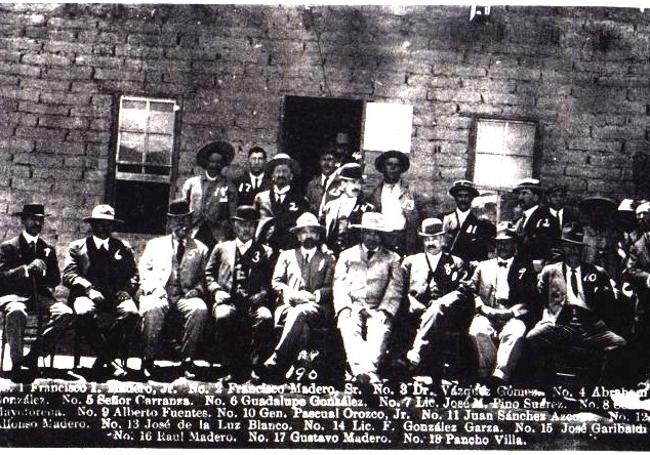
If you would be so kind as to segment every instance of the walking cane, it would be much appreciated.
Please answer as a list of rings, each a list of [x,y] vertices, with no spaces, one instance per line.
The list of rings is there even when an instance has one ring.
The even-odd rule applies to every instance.
[[[37,368],[38,366],[38,359],[42,353],[41,338],[42,333],[43,329],[42,324],[42,313],[39,300],[37,282],[35,274],[30,274],[32,286],[32,296],[34,303],[36,307],[37,315],[37,331],[35,339],[31,349],[33,349],[35,343],[37,351],[35,352],[37,361]]]

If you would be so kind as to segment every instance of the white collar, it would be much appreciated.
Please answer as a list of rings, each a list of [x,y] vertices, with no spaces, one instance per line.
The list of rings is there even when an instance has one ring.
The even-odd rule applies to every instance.
[[[508,269],[510,267],[514,260],[514,256],[511,257],[507,259],[503,259],[497,256],[495,259],[496,259],[496,263],[498,264],[501,262],[505,262]]]
[[[574,270],[578,276],[581,276],[581,266],[579,265],[575,268],[574,269],[569,266],[569,265],[565,263],[567,274],[570,275],[571,271]]]
[[[221,177],[218,175],[214,177],[212,177],[207,173],[209,172],[205,171],[205,176],[208,181],[215,181],[219,179]]]
[[[526,220],[528,220],[536,209],[540,206],[538,205],[536,205],[524,211],[524,215],[526,216]]]
[[[246,252],[250,247],[252,244],[253,239],[251,239],[246,242],[242,242],[239,238],[235,238],[236,245],[239,250],[242,254]]]
[[[97,249],[99,249],[103,246],[105,246],[105,249],[108,250],[109,246],[109,240],[108,236],[107,238],[103,240],[93,235],[92,237]]]
[[[311,260],[315,253],[317,248],[315,247],[314,247],[310,249],[305,249],[305,248],[301,246],[300,248],[301,254],[304,258],[306,256],[308,260]]]
[[[397,182],[393,183],[388,183],[384,181],[383,184],[384,187],[388,187],[390,189],[400,188],[400,181],[398,180]]]
[[[367,254],[371,251],[362,243],[361,246],[363,251]],[[376,253],[381,249],[381,245],[374,250],[371,250],[375,253]]]
[[[38,235],[34,236],[32,236],[25,231],[23,229],[22,235],[27,242],[28,243],[35,243],[38,241],[39,237]]]
[[[263,172],[256,176],[250,172],[249,171],[249,175],[252,180],[255,181],[258,179],[262,180],[264,176],[264,172]]]
[[[275,194],[283,195],[287,193],[290,189],[290,185],[287,185],[282,188],[278,188],[274,183],[273,190]]]

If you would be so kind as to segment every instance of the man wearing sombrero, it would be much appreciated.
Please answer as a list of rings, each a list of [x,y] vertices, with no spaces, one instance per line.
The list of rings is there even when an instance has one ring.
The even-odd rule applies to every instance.
[[[44,348],[51,345],[73,319],[73,310],[63,302],[56,301],[52,291],[60,282],[60,274],[55,248],[40,237],[46,216],[44,206],[40,204],[25,204],[22,210],[12,214],[20,217],[23,227],[21,234],[3,242],[0,246],[0,309],[4,312],[6,333],[12,364],[12,378],[19,379],[23,368],[27,369],[30,376],[36,374],[38,358]],[[34,341],[28,354],[23,356],[23,338],[28,313],[45,313],[45,325],[39,337]]]
[[[426,370],[427,375],[431,375],[435,389],[439,391],[443,370],[442,359],[437,354],[441,344],[447,342],[441,335],[444,327],[460,327],[466,334],[474,309],[473,304],[467,296],[458,290],[460,281],[467,278],[467,270],[463,260],[443,250],[442,238],[444,234],[442,221],[436,217],[423,220],[418,234],[423,241],[423,251],[405,258],[402,263],[402,267],[405,283],[408,288],[408,307],[409,319],[418,321],[409,332],[409,350],[406,356],[413,373],[421,369]],[[413,329],[417,329],[413,338]]]
[[[147,379],[151,378],[158,349],[160,336],[166,316],[172,308],[182,316],[183,327],[180,351],[181,359],[181,374],[190,380],[195,377],[193,361],[198,342],[201,338],[208,315],[206,303],[207,297],[205,286],[205,268],[208,257],[208,247],[190,236],[193,214],[186,200],[178,198],[169,204],[167,216],[167,227],[171,234],[149,240],[140,259],[138,267],[140,275],[139,300],[139,308],[142,319],[143,347],[142,374]]]
[[[125,241],[112,236],[114,226],[122,221],[115,217],[114,209],[110,205],[102,204],[94,207],[90,216],[83,219],[90,224],[92,235],[72,242],[68,248],[63,271],[62,284],[70,289],[69,300],[73,307],[77,316],[77,328],[97,355],[95,371],[108,366],[112,369],[112,374],[122,375],[125,371],[113,361],[127,346],[128,341],[140,318],[134,297],[137,286],[137,269],[131,246]],[[97,316],[99,312],[114,315],[114,320],[109,329],[105,331],[101,330],[98,324]]]
[[[376,158],[375,167],[383,176],[382,180],[372,192],[368,202],[374,205],[376,211],[383,214],[387,231],[385,235],[386,246],[402,255],[415,253],[417,249],[417,230],[420,222],[419,205],[416,200],[415,193],[411,190],[408,182],[401,177],[410,168],[410,161],[407,155],[403,152],[392,150],[383,153]]]
[[[262,365],[272,352],[273,346],[273,320],[269,299],[272,265],[270,261],[271,249],[254,240],[258,217],[255,208],[251,206],[239,206],[232,218],[236,238],[232,240],[220,243],[211,252],[206,268],[206,282],[208,291],[213,297],[212,315],[215,320],[216,348],[221,355],[223,365],[227,372],[226,376],[222,379],[223,383],[248,381],[252,372],[259,372]]]
[[[545,266],[540,273],[538,280],[538,290],[544,303],[543,315],[541,319],[526,336],[526,344],[537,367],[537,376],[538,384],[547,389],[552,383],[552,378],[548,375],[553,373],[553,357],[576,346],[585,346],[596,351],[612,353],[626,345],[626,341],[608,328],[604,320],[614,302],[614,295],[611,279],[605,270],[600,267],[582,261],[584,251],[583,230],[579,224],[573,223],[563,229],[561,240],[564,260]]]
[[[332,286],[334,271],[334,260],[332,256],[321,251],[318,247],[319,239],[324,230],[313,213],[307,212],[300,216],[291,230],[296,236],[300,245],[298,248],[281,252],[275,267],[271,284],[281,300],[282,304],[275,309],[275,325],[282,328],[282,333],[272,356],[265,362],[265,366],[270,374],[276,377],[284,373],[297,356],[301,350],[309,347],[313,328],[324,326],[332,318]]]
[[[523,260],[532,260],[540,264],[552,258],[552,251],[554,244],[560,239],[560,226],[557,218],[553,216],[547,206],[541,205],[543,189],[538,179],[527,178],[519,181],[513,191],[517,197],[523,213],[516,223],[515,227],[519,240],[519,246],[517,252],[517,258]]]
[[[380,213],[366,212],[363,216],[360,224],[350,226],[362,231],[360,244],[342,251],[336,264],[333,287],[334,309],[337,326],[341,334],[350,371],[356,383],[365,390],[369,390],[368,385],[379,381],[378,368],[384,356],[387,343],[393,327],[393,320],[401,303],[404,284],[399,255],[383,246],[383,236],[388,230],[385,225],[384,218]]]
[[[255,198],[254,205],[260,217],[274,217],[274,232],[270,240],[270,245],[275,251],[291,249],[296,245],[296,239],[290,231],[299,216],[309,210],[309,203],[305,197],[294,189],[292,185],[294,177],[300,173],[300,167],[297,161],[286,154],[278,153],[267,164],[267,173],[271,174],[272,185],[271,189],[258,193]]]
[[[181,197],[187,201],[193,214],[191,234],[193,238],[197,238],[210,249],[217,243],[226,239],[230,233],[230,217],[237,205],[237,191],[233,184],[230,184],[222,174],[223,168],[231,163],[234,157],[235,151],[230,143],[223,141],[214,141],[205,145],[197,151],[196,164],[204,170],[202,174],[187,179],[181,188]]]
[[[452,212],[445,215],[442,221],[444,230],[448,239],[447,248],[451,254],[459,257],[466,262],[486,260],[488,256],[490,238],[494,231],[494,227],[490,221],[485,219],[480,219],[472,212],[472,201],[480,194],[473,182],[466,180],[456,180],[448,191],[456,203],[456,209]]]

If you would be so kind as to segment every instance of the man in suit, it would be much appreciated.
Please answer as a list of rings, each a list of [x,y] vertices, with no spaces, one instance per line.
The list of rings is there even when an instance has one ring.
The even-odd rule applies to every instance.
[[[248,151],[248,171],[234,182],[237,189],[237,205],[253,205],[255,197],[259,192],[269,189],[271,186],[270,176],[264,171],[267,160],[267,155],[265,150],[261,147],[255,146]]]
[[[342,192],[339,197],[330,201],[324,206],[322,218],[325,226],[325,241],[328,247],[337,255],[343,250],[351,247],[360,242],[360,232],[349,228],[351,224],[360,224],[363,213],[375,211],[375,207],[370,203],[366,201],[361,189],[363,177],[361,165],[354,163],[347,163],[339,168],[338,175]]]
[[[451,254],[460,258],[466,263],[488,259],[490,238],[494,233],[494,227],[490,221],[485,219],[480,219],[472,212],[472,202],[479,194],[473,182],[466,180],[459,180],[454,182],[448,193],[455,199],[456,209],[443,217],[443,229],[449,238],[448,250]]]
[[[509,222],[501,222],[498,227],[495,239],[497,257],[483,261],[479,263],[467,285],[475,300],[476,313],[468,332],[477,340],[479,359],[479,377],[489,377],[492,383],[508,383],[522,352],[525,333],[537,320],[540,315],[541,309],[536,287],[537,283],[537,275],[530,263],[515,262],[516,236],[513,224]]]
[[[269,241],[270,246],[275,252],[295,248],[296,240],[289,230],[294,226],[297,219],[301,214],[309,210],[309,204],[306,198],[292,187],[293,178],[300,173],[300,167],[296,160],[285,154],[281,153],[274,156],[267,164],[266,172],[270,173],[273,185],[271,189],[258,193],[255,198],[254,206],[258,213],[260,218],[269,217],[274,217],[274,231]]]
[[[383,246],[382,235],[388,231],[381,213],[367,212],[362,217],[361,224],[350,227],[362,231],[360,244],[343,251],[336,263],[333,286],[334,308],[337,326],[341,334],[349,368],[356,384],[365,392],[371,392],[371,384],[379,381],[378,368],[384,356],[387,342],[392,330],[393,319],[401,304],[404,284],[399,255]]]
[[[229,183],[222,174],[223,168],[232,162],[235,152],[231,144],[224,141],[215,141],[207,144],[198,151],[196,161],[199,166],[204,169],[203,174],[189,178],[182,186],[181,195],[187,201],[192,212],[192,223],[191,236],[204,244],[210,249],[217,243],[230,237],[230,217],[237,205],[237,191],[233,184]]]
[[[257,212],[253,206],[239,206],[233,218],[236,239],[218,244],[213,250],[206,266],[206,280],[208,291],[214,298],[212,314],[216,321],[216,328],[217,343],[227,375],[221,380],[225,383],[232,382],[244,382],[250,378],[252,369],[258,375],[263,361],[269,357],[273,348],[273,318],[269,307],[270,303],[269,289],[272,267],[270,260],[271,249],[254,240],[257,221]]]
[[[138,309],[134,301],[134,295],[137,284],[137,269],[132,250],[128,243],[112,236],[114,225],[122,221],[115,218],[114,209],[109,205],[102,204],[93,208],[91,216],[83,219],[91,225],[92,236],[71,242],[66,257],[62,282],[70,290],[69,299],[76,313],[78,330],[87,340],[97,356],[94,368],[100,370],[107,366],[111,367],[115,375],[124,375],[124,370],[114,362],[115,357],[126,348],[131,334],[139,321]],[[116,317],[107,332],[103,332],[98,325],[97,312],[111,313]]]
[[[375,161],[375,167],[383,176],[382,180],[372,192],[369,201],[374,207],[376,211],[382,213],[388,230],[385,234],[386,247],[395,251],[401,255],[414,253],[417,249],[417,231],[421,217],[419,212],[420,208],[414,192],[410,188],[409,183],[401,176],[410,168],[410,161],[407,155],[398,151],[387,151],[378,156]]]
[[[618,350],[627,343],[624,339],[610,330],[603,320],[603,315],[607,313],[614,300],[612,281],[604,269],[582,261],[584,245],[582,227],[576,223],[566,226],[561,237],[564,257],[563,261],[547,265],[542,270],[538,278],[538,290],[544,302],[543,314],[541,320],[526,336],[526,344],[530,350],[531,358],[535,359],[538,366],[538,382],[546,389],[551,383],[548,375],[553,372],[552,356],[578,345],[584,345],[593,350],[604,352],[612,352]]]
[[[447,341],[441,337],[444,328],[459,328],[461,332],[466,333],[473,314],[473,302],[462,292],[457,289],[461,280],[466,278],[467,272],[463,260],[443,250],[443,222],[437,218],[429,218],[422,221],[421,228],[418,234],[423,240],[423,252],[406,257],[402,263],[404,279],[408,286],[408,313],[417,319],[418,325],[414,339],[406,356],[410,369],[414,373],[423,368],[432,377],[434,390],[439,390],[443,371],[442,360],[435,349]]]
[[[310,211],[315,214],[319,214],[322,210],[325,204],[335,197],[336,191],[332,192],[337,186],[334,181],[336,177],[335,171],[340,164],[339,158],[332,147],[324,147],[321,152],[319,163],[321,174],[314,177],[308,184],[306,190],[306,196],[309,202]]]
[[[208,315],[206,303],[205,279],[204,272],[208,256],[208,249],[202,242],[189,236],[192,223],[192,213],[186,200],[182,199],[170,202],[167,215],[168,227],[172,234],[148,240],[139,263],[140,282],[139,301],[144,343],[142,369],[145,378],[151,378],[160,335],[167,313],[171,310],[179,311],[184,322],[181,349],[181,371],[186,378],[191,379],[195,377],[193,369],[193,360],[198,342],[201,338]]]
[[[4,312],[6,332],[12,363],[12,378],[17,379],[21,378],[23,368],[27,369],[30,377],[36,374],[38,358],[44,346],[50,346],[73,319],[73,310],[64,303],[55,300],[51,290],[61,282],[55,248],[40,237],[46,215],[43,204],[25,204],[22,211],[13,213],[13,216],[20,216],[23,227],[22,233],[0,244],[0,309]],[[45,325],[26,356],[23,355],[23,337],[28,313],[43,312],[47,315]]]
[[[274,291],[278,294],[281,304],[275,311],[275,319],[277,327],[282,327],[282,334],[273,354],[265,363],[265,367],[271,376],[278,376],[286,372],[289,365],[294,361],[301,350],[307,348],[310,341],[312,329],[324,325],[332,316],[332,284],[334,272],[334,260],[332,256],[319,250],[318,243],[323,228],[312,213],[307,212],[300,216],[292,230],[297,237],[300,247],[295,249],[282,252],[275,267],[271,283]]]
[[[546,190],[546,194],[550,213],[557,218],[560,229],[566,226],[567,224],[579,221],[580,215],[574,206],[567,205],[566,201],[567,197],[567,189],[566,185],[559,184],[557,185],[553,185]]]
[[[519,245],[517,251],[517,259],[524,261],[532,260],[537,269],[541,269],[545,262],[552,258],[552,248],[559,239],[561,233],[558,219],[552,215],[548,207],[540,204],[543,196],[543,190],[538,179],[527,178],[520,181],[514,189],[523,212],[515,227],[519,240]]]

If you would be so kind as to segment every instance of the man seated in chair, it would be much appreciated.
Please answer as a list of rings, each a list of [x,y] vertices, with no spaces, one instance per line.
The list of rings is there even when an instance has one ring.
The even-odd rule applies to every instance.
[[[308,347],[313,328],[323,326],[332,317],[332,285],[334,270],[334,258],[318,249],[318,242],[323,229],[313,213],[306,212],[297,219],[296,224],[291,230],[297,237],[300,247],[292,250],[284,251],[280,254],[273,273],[272,286],[282,303],[275,311],[276,325],[282,327],[282,334],[273,354],[264,364],[267,376],[272,379],[278,379],[295,359],[300,351]]]
[[[561,240],[564,257],[563,261],[545,266],[539,275],[538,282],[538,289],[545,304],[541,321],[526,335],[526,343],[532,359],[536,359],[538,385],[547,388],[552,382],[549,376],[554,373],[552,356],[577,346],[584,346],[596,353],[614,352],[626,345],[626,340],[608,329],[602,317],[614,300],[612,281],[604,269],[582,261],[584,247],[582,226],[572,222],[563,229]]]
[[[253,373],[258,374],[264,360],[268,358],[273,348],[273,319],[269,306],[269,290],[272,267],[270,260],[271,249],[258,242],[254,239],[257,223],[257,210],[252,206],[239,206],[233,218],[236,239],[217,244],[210,255],[206,270],[206,279],[208,290],[214,297],[214,304],[212,314],[216,321],[216,346],[221,351],[223,365],[228,373],[221,381],[225,384],[232,382],[241,383],[247,381]]]
[[[515,261],[516,243],[516,233],[512,222],[501,222],[498,227],[495,242],[497,257],[480,262],[474,272],[467,286],[474,296],[476,308],[476,313],[468,332],[477,340],[479,359],[479,378],[488,377],[490,382],[495,385],[510,382],[511,375],[521,356],[525,334],[540,316],[541,308],[537,291],[537,276],[531,262]]]
[[[372,384],[380,382],[378,368],[384,358],[388,340],[393,328],[393,319],[397,312],[401,303],[404,283],[398,254],[386,248],[383,243],[383,235],[388,231],[381,213],[367,212],[362,215],[361,224],[352,224],[351,228],[361,230],[361,240],[359,244],[341,252],[340,256],[336,264],[333,286],[334,307],[337,326],[341,334],[348,364],[355,383],[364,394],[373,393]]]
[[[112,370],[110,375],[123,376],[126,372],[113,360],[128,347],[128,342],[140,319],[137,307],[133,298],[137,281],[137,268],[131,247],[127,242],[111,236],[114,226],[122,221],[115,218],[114,209],[109,205],[102,204],[93,208],[92,215],[83,219],[91,225],[92,236],[72,242],[68,248],[63,273],[62,284],[70,289],[69,300],[73,305],[77,318],[77,330],[86,339],[97,356],[93,369],[99,371],[108,365]],[[114,321],[106,332],[99,328],[97,316],[98,312],[112,314]]]
[[[139,264],[141,283],[138,291],[144,343],[144,352],[142,366],[143,376],[147,379],[151,377],[158,348],[160,334],[167,314],[170,309],[178,310],[184,321],[181,349],[181,373],[189,380],[195,377],[193,360],[198,342],[201,338],[208,315],[206,300],[204,271],[208,255],[208,248],[198,240],[190,237],[192,213],[186,200],[175,200],[169,206],[167,216],[169,235],[152,239],[147,243]]]
[[[52,289],[60,283],[60,275],[55,248],[40,237],[46,215],[42,204],[26,204],[22,211],[12,214],[20,217],[23,227],[22,233],[0,244],[0,308],[4,313],[6,334],[2,334],[8,342],[12,364],[12,378],[20,379],[22,369],[26,369],[30,377],[37,374],[38,357],[45,347],[52,346],[73,318],[73,310],[64,303],[54,299]],[[36,313],[46,321],[27,355],[23,357],[23,339],[28,313]]]
[[[435,218],[424,219],[418,234],[423,240],[423,252],[405,258],[402,265],[405,280],[408,284],[408,300],[409,314],[416,317],[419,323],[412,346],[406,355],[412,372],[417,373],[420,369],[431,375],[434,390],[439,391],[443,370],[442,359],[440,355],[440,345],[446,341],[443,336],[444,328],[466,333],[474,310],[473,304],[469,298],[458,290],[459,282],[465,278],[467,273],[464,262],[460,258],[443,251],[443,239],[445,235],[442,220]]]

